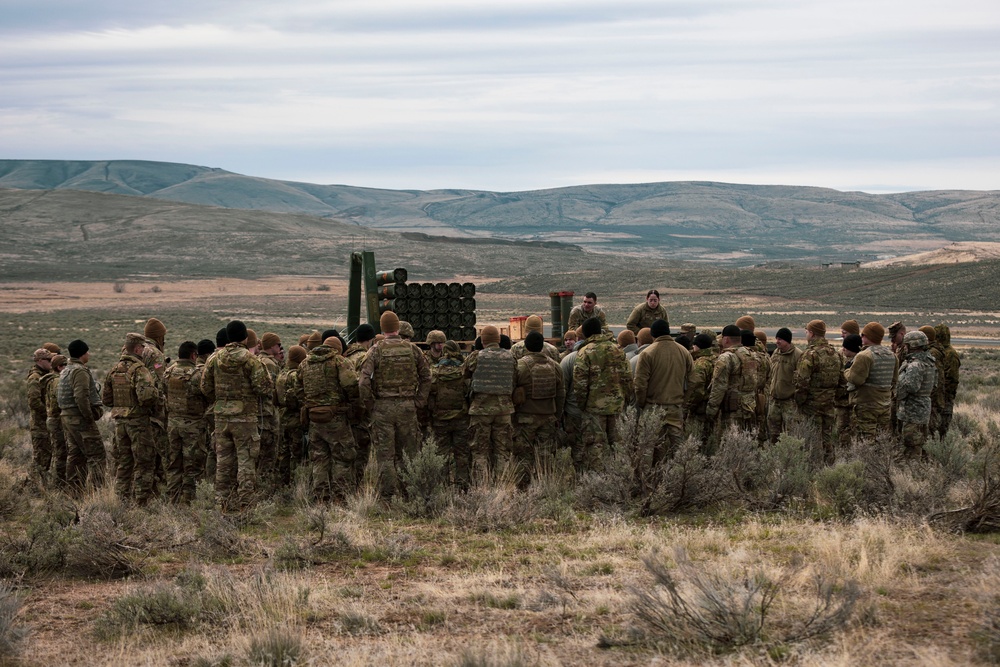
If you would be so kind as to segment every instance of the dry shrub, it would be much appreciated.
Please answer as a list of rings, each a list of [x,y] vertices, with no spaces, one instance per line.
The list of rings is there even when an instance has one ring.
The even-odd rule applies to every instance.
[[[172,583],[161,583],[134,588],[115,600],[107,611],[98,619],[95,631],[98,638],[107,640],[145,628],[183,630],[196,626],[201,612],[201,602],[196,592]]]
[[[928,519],[934,523],[955,531],[968,532],[993,532],[1000,531],[1000,431],[990,426],[969,467],[973,477],[970,481],[971,503],[966,507],[932,514]]]
[[[555,457],[544,459],[536,458],[535,465],[527,491],[530,501],[535,505],[539,518],[554,520],[564,523],[572,522],[575,517],[574,505],[575,501],[575,470],[570,449],[557,450]]]
[[[229,557],[243,555],[250,550],[249,542],[240,532],[236,523],[216,509],[214,508],[197,512],[198,527],[195,532],[197,539],[197,550],[206,556],[215,557]]]
[[[516,643],[493,644],[487,647],[466,648],[461,653],[457,661],[453,664],[457,667],[527,667],[541,664],[540,659],[530,656],[523,643]]]
[[[27,506],[27,497],[21,485],[17,480],[15,471],[7,461],[0,460],[0,520],[11,520],[23,512]]]
[[[982,600],[983,606],[982,616],[973,632],[973,637],[976,641],[979,657],[985,662],[992,664],[1000,664],[1000,593],[1000,560],[994,557],[989,559],[985,565],[985,570],[980,579],[980,592],[979,596]]]
[[[728,653],[749,646],[762,647],[779,656],[787,645],[812,639],[823,639],[848,626],[861,593],[854,581],[837,582],[822,574],[808,576],[809,602],[803,602],[803,594],[795,588],[803,568],[793,566],[775,576],[761,568],[740,571],[710,570],[689,561],[684,550],[678,548],[674,555],[674,568],[655,553],[642,561],[653,576],[653,586],[633,589],[633,610],[641,624],[640,635],[648,642],[676,654],[693,656]],[[612,646],[615,642],[604,639],[603,644]]]
[[[272,626],[262,633],[254,636],[250,641],[247,657],[247,662],[251,665],[263,667],[292,667],[299,664],[305,660],[306,653],[304,637],[299,629],[282,626]]]
[[[16,657],[20,652],[23,642],[29,631],[27,627],[19,624],[17,618],[21,608],[21,599],[14,588],[8,582],[0,582],[0,662],[4,662],[8,659]]]
[[[71,528],[71,536],[66,556],[65,570],[68,574],[85,577],[117,578],[138,574],[141,570],[146,556],[147,544],[136,538],[134,532],[129,530],[128,519],[105,510],[96,510],[80,514],[79,522]]]
[[[403,492],[402,498],[394,499],[394,504],[410,517],[429,518],[439,516],[447,507],[453,494],[448,477],[448,461],[446,457],[437,453],[437,447],[433,438],[428,440],[420,450],[412,459],[405,453],[402,469],[398,472]]]
[[[37,576],[61,570],[65,566],[71,534],[69,528],[76,519],[76,511],[55,503],[44,505],[40,511],[32,514],[24,534],[5,534],[0,543],[0,577],[27,576]]]
[[[496,473],[493,479],[486,473],[480,473],[476,475],[472,485],[466,493],[454,496],[452,503],[444,513],[444,519],[455,525],[481,532],[509,529],[519,529],[529,524],[537,518],[537,509],[528,494],[519,491],[517,483],[520,474],[517,467],[507,462]]]

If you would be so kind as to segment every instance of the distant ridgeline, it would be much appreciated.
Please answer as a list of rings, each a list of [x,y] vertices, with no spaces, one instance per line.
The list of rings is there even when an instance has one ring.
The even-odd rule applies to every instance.
[[[789,261],[815,264],[865,261],[930,250],[958,241],[1000,241],[1000,191],[941,191],[876,195],[811,187],[745,185],[705,182],[589,185],[508,193],[467,190],[394,190],[338,185],[324,185],[257,178],[201,166],[143,161],[0,160],[0,188],[94,191],[242,210],[270,211],[346,221],[360,227],[426,235],[425,241],[482,244],[484,238],[537,242],[544,248],[583,248],[664,258],[746,266],[768,261]]]

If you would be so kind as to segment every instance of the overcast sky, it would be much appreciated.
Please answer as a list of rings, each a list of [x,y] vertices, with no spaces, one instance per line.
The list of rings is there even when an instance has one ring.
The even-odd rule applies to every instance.
[[[692,180],[809,185],[875,192],[943,188],[1000,189],[1000,3],[995,0],[772,0],[618,0],[607,2],[531,0],[193,1],[0,1],[0,158],[141,159],[189,163],[271,178],[392,188],[476,188],[507,191],[592,183]]]

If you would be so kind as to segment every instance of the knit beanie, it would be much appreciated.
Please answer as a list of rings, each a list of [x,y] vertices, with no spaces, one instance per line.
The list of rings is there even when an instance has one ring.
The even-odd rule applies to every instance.
[[[936,333],[934,327],[926,325],[919,328],[919,331],[923,332],[926,336],[930,344],[936,342]]]
[[[670,328],[668,322],[662,319],[657,319],[652,324],[650,328],[650,333],[654,340],[663,336],[670,336]]]
[[[748,330],[753,331],[755,328],[755,321],[753,317],[749,315],[745,315],[737,319],[735,323],[737,327],[741,330]]]
[[[872,343],[877,345],[880,344],[885,334],[885,329],[880,323],[872,321],[866,324],[862,331],[862,335],[869,339]]]
[[[731,324],[725,326],[722,331],[722,337],[741,337],[741,328],[735,324]]]
[[[463,357],[461,349],[458,343],[452,340],[447,340],[444,344],[442,352],[442,356],[451,359],[462,360]]]
[[[343,352],[343,347],[341,342],[339,338],[335,336],[330,336],[323,341],[323,345],[329,347],[339,354]]]
[[[228,343],[232,342],[239,343],[247,339],[248,333],[246,325],[242,321],[236,320],[232,320],[226,327],[226,342]]]
[[[287,356],[288,364],[288,368],[295,368],[306,358],[307,352],[305,348],[299,345],[294,345],[289,348]]]
[[[203,339],[197,343],[197,353],[199,356],[208,355],[215,351],[217,346],[209,339]]]
[[[855,353],[860,352],[863,345],[862,337],[858,334],[849,334],[843,339],[842,347]]]
[[[806,324],[806,330],[813,333],[815,336],[824,337],[826,333],[826,325],[824,321],[815,319]]]
[[[391,333],[398,333],[399,329],[399,319],[395,313],[391,311],[387,311],[380,316],[380,326],[382,333],[386,334]]]
[[[77,339],[70,342],[68,346],[68,350],[72,358],[80,359],[80,358],[89,351],[89,347],[85,341]]]
[[[600,319],[596,317],[591,317],[584,321],[582,325],[583,333],[583,338],[588,338],[594,335],[602,333],[602,325]]]
[[[630,330],[626,329],[618,334],[617,341],[618,345],[623,348],[636,342],[635,334]]]
[[[652,344],[654,338],[649,327],[645,327],[640,329],[637,335],[637,342],[640,346]]]
[[[530,352],[536,353],[541,352],[544,346],[544,337],[540,331],[530,331],[524,340],[525,348]]]
[[[261,343],[262,349],[266,350],[270,349],[276,345],[280,345],[281,341],[279,336],[272,332],[266,332],[261,339]]]
[[[512,349],[512,340],[508,335],[500,333],[500,340],[499,344],[502,349],[506,349],[508,350]]]
[[[366,342],[375,338],[375,331],[373,326],[365,322],[358,327],[355,333],[355,340],[360,343]]]
[[[156,341],[162,341],[167,331],[166,328],[161,321],[154,317],[149,319],[146,323],[144,329],[143,334],[147,337]]]
[[[323,340],[319,331],[314,330],[311,334],[309,334],[306,340],[306,349],[311,350],[320,345]]]
[[[841,330],[850,334],[860,334],[860,325],[857,320],[851,319],[844,322],[841,326]]]
[[[703,333],[700,333],[695,335],[693,342],[693,344],[702,350],[708,349],[712,347],[713,341],[708,335]]]
[[[301,335],[300,336],[297,344],[300,346],[305,347],[306,344],[309,338],[310,334],[306,333]]]
[[[766,346],[767,344],[767,337],[766,333],[762,330],[755,330],[754,333],[756,339]]]
[[[756,347],[756,338],[753,332],[749,330],[743,329],[740,334],[741,340],[741,345],[745,347]]]
[[[543,332],[543,322],[542,318],[536,315],[528,316],[525,322],[525,327],[527,331],[534,331]]]
[[[481,340],[484,347],[491,344],[499,344],[500,340],[500,333],[498,328],[493,325],[487,325],[483,327],[480,336]]]
[[[59,366],[65,366],[68,362],[67,357],[61,354],[57,354],[52,357],[51,361],[51,365],[53,369]]]
[[[216,337],[216,347],[218,348],[225,347],[230,341],[228,334],[228,326],[222,328],[217,332]]]
[[[792,338],[792,333],[790,329],[785,326],[777,331],[775,335],[776,339],[780,339],[785,341],[791,344]]]
[[[257,346],[259,342],[256,334],[254,330],[248,328],[247,333],[246,348],[253,348]]]

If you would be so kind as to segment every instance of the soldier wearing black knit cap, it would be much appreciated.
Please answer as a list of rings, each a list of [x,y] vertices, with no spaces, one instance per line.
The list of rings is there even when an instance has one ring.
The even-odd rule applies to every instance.
[[[776,443],[781,433],[788,428],[791,422],[801,416],[795,401],[795,372],[804,351],[792,344],[792,332],[787,328],[782,328],[777,331],[775,338],[776,349],[771,356],[771,381],[769,385],[767,418],[768,434],[771,444]]]

